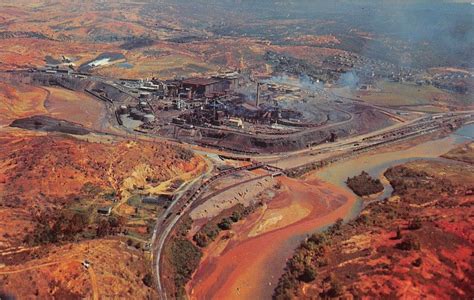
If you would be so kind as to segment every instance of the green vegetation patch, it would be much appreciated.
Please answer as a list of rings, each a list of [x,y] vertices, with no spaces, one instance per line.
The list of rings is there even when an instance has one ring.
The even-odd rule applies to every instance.
[[[246,217],[256,210],[262,204],[260,203],[256,204],[245,207],[245,206],[239,203],[224,214],[224,217],[221,216],[212,220],[205,225],[193,236],[193,240],[195,241],[198,246],[203,248],[208,246],[211,242],[215,240],[221,231],[231,230],[232,224],[237,222]]]
[[[346,183],[349,188],[357,195],[363,197],[361,196],[366,196],[378,193],[383,191],[384,189],[383,185],[379,179],[374,179],[366,172],[362,170],[361,174],[350,178],[347,178]]]

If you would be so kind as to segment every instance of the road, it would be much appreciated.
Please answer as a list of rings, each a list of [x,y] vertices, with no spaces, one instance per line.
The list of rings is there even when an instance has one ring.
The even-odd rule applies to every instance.
[[[160,299],[166,299],[166,294],[162,286],[161,278],[160,277],[161,273],[160,269],[163,249],[166,240],[171,231],[179,220],[180,215],[175,215],[176,211],[178,211],[182,208],[176,208],[181,204],[183,199],[187,193],[197,186],[208,177],[209,177],[213,169],[213,167],[208,159],[208,168],[206,172],[185,185],[177,191],[175,200],[170,205],[166,211],[158,217],[152,238],[153,254],[152,262],[154,271],[155,269],[157,279],[156,281],[158,294],[160,295]],[[170,221],[169,218],[171,215],[175,216]]]
[[[194,180],[186,186],[186,188],[182,190],[178,197],[162,216],[159,217],[153,237],[154,260],[153,261],[157,285],[157,291],[160,299],[167,299],[167,295],[162,282],[161,266],[161,262],[164,246],[167,239],[175,226],[191,207],[199,198],[201,194],[205,191],[208,186],[217,180],[244,170],[250,170],[262,167],[264,165],[256,163],[258,164],[250,164],[246,166],[229,169],[221,172],[205,180],[203,179],[210,176],[210,171]],[[186,192],[195,190],[190,196]]]
[[[279,167],[288,165],[292,167],[303,166],[307,163],[329,158],[345,153],[352,153],[354,149],[362,149],[378,145],[382,145],[393,141],[392,137],[383,137],[388,136],[410,137],[419,136],[440,128],[444,121],[448,122],[457,117],[473,113],[473,111],[439,114],[439,118],[435,120],[429,117],[423,117],[410,121],[404,122],[366,134],[343,139],[334,143],[322,144],[306,149],[282,153],[272,154],[233,155],[237,157],[247,158],[260,162],[260,167],[264,164],[270,164]],[[164,245],[174,227],[195,202],[210,183],[226,176],[245,169],[239,168],[225,171],[211,177],[212,167],[211,162],[208,171],[182,187],[177,193],[176,198],[163,215],[158,217],[154,233],[152,237],[153,253],[153,267],[156,271],[158,293],[161,299],[168,299],[163,285],[161,275],[161,263]],[[336,126],[340,126],[352,121],[353,115],[349,113],[350,118],[337,123],[328,124],[287,135],[292,137],[310,133],[319,130],[327,130]],[[92,131],[96,133],[130,139],[130,133],[127,134],[123,127],[118,127],[118,132]],[[155,140],[166,140],[176,142],[175,139],[135,133],[135,139],[154,141]],[[360,104],[392,114],[385,109],[369,104],[356,102]],[[212,152],[197,146],[191,146],[194,151],[199,149],[204,152]],[[212,151],[216,153],[230,155],[224,151]],[[96,80],[107,81],[103,78],[90,78]],[[247,134],[248,138],[257,136]],[[280,135],[276,138],[282,138],[286,135]]]
[[[322,153],[327,153],[327,157],[346,152],[351,154],[354,150],[353,143],[360,143],[359,148],[368,147],[393,142],[393,139],[384,139],[383,136],[393,134],[398,135],[402,134],[401,138],[410,138],[432,132],[441,128],[445,122],[449,122],[463,114],[450,114],[442,114],[438,119],[434,120],[426,118],[421,118],[402,124],[388,128],[376,131],[370,134],[366,134],[351,138],[345,139],[335,143],[325,144],[313,148],[293,152],[289,154],[283,154],[272,156],[273,160],[266,160],[256,156],[250,156],[251,159],[268,163],[273,163],[290,158],[293,156],[302,156],[317,152]],[[212,177],[206,181],[202,181],[201,185],[196,189],[197,180],[193,181],[186,190],[193,190],[197,191],[186,201],[185,197],[182,193],[179,199],[174,202],[172,208],[168,209],[166,214],[160,218],[154,236],[158,235],[158,242],[155,254],[155,265],[159,299],[167,299],[167,295],[164,287],[162,283],[160,264],[162,254],[165,243],[170,233],[181,218],[197,200],[200,200],[199,195],[207,188],[209,184],[223,177],[221,174],[225,175],[232,174],[243,169],[238,168],[225,171],[218,175]],[[170,220],[166,220],[166,215],[178,211]],[[469,116],[466,121],[473,122],[473,117]],[[308,162],[303,160],[302,166]],[[292,163],[292,167],[299,166]],[[260,164],[262,167],[266,165]],[[322,159],[317,157],[315,159]]]

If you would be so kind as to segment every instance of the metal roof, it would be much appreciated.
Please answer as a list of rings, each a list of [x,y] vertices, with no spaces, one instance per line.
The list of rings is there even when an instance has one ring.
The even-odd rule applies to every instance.
[[[209,85],[217,83],[218,83],[222,80],[210,78],[188,78],[190,79],[183,80],[183,84],[196,85]]]

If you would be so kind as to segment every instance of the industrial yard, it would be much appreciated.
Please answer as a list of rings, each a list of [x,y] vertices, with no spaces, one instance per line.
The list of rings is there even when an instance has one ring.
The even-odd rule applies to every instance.
[[[89,299],[127,298],[140,299],[271,299],[422,298],[428,294],[438,298],[472,298],[472,215],[473,185],[472,170],[474,114],[471,26],[472,7],[465,3],[375,3],[365,0],[352,2],[218,1],[92,1],[76,6],[60,1],[0,3],[0,247],[0,298]],[[408,29],[400,25],[400,18],[406,21]]]
[[[92,209],[89,203],[66,204],[67,209],[82,211],[95,209],[97,216],[97,235],[102,236],[102,220],[112,217],[121,219],[119,227],[107,229],[105,234],[113,235],[122,234],[129,244],[141,248],[151,261],[157,280],[157,294],[165,298],[168,292],[178,296],[184,294],[205,296],[195,287],[202,284],[211,294],[224,296],[220,290],[211,289],[203,279],[211,263],[227,244],[227,239],[246,241],[239,231],[263,241],[273,230],[303,231],[336,219],[330,217],[323,222],[315,210],[347,212],[347,205],[354,205],[347,193],[343,198],[332,186],[313,190],[314,195],[330,195],[337,200],[323,208],[324,204],[301,203],[285,194],[289,191],[300,193],[309,183],[300,184],[296,178],[372,151],[429,135],[445,135],[474,120],[472,111],[430,113],[401,105],[387,106],[346,96],[339,89],[368,92],[366,84],[356,88],[341,84],[341,88],[314,78],[283,75],[261,76],[231,72],[211,76],[170,80],[150,79],[116,79],[48,66],[44,68],[4,72],[5,84],[33,85],[46,92],[39,102],[47,114],[15,119],[10,126],[40,132],[58,132],[75,135],[94,140],[110,143],[117,138],[178,143],[205,155],[205,161],[195,161],[182,167],[185,172],[164,181],[152,177],[148,166],[138,164],[128,178],[114,180],[112,201],[96,198]],[[204,254],[202,263],[195,262],[196,275],[179,272],[184,259],[169,254],[192,235],[202,249],[186,250]],[[253,286],[246,295],[261,292],[267,297],[271,291]],[[230,286],[235,286],[235,279],[248,273],[228,277]],[[248,217],[252,225],[241,225],[242,214]],[[187,280],[160,277],[165,272]],[[80,191],[88,193],[90,183],[86,183]],[[187,220],[191,220],[190,228],[180,229]],[[427,98],[423,104],[438,105]],[[209,229],[210,224],[216,224],[217,231]],[[306,225],[296,226],[305,219]],[[64,103],[63,99],[77,99]],[[31,241],[31,234],[23,238]],[[381,92],[374,88],[370,92]],[[190,243],[187,247],[198,247]]]

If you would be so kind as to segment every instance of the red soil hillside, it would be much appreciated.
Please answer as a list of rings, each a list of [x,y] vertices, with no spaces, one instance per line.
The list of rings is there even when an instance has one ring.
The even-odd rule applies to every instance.
[[[5,134],[0,137],[0,192],[1,197],[0,208],[0,245],[18,242],[25,233],[21,227],[7,228],[1,226],[23,221],[29,222],[34,214],[47,209],[57,209],[70,205],[85,193],[85,187],[94,187],[100,190],[114,192],[118,199],[128,196],[128,191],[140,186],[144,186],[151,182],[162,182],[193,169],[202,161],[198,158],[193,158],[191,153],[176,146],[165,144],[154,144],[142,142],[130,142],[120,141],[106,144],[102,143],[91,143],[71,138],[56,136],[29,136],[23,133],[20,137],[13,134]],[[9,239],[1,235],[5,230],[9,231]],[[17,239],[12,239],[12,231],[18,233]]]
[[[15,129],[3,128],[0,137],[0,217],[0,298],[11,297],[22,299],[105,299],[109,298],[138,299],[153,299],[157,297],[153,285],[150,253],[147,245],[157,216],[163,208],[156,205],[131,207],[141,202],[129,199],[170,190],[170,186],[178,186],[186,180],[191,179],[205,168],[205,161],[191,152],[178,146],[162,142],[127,141],[97,136],[86,136],[93,142],[62,135],[40,133]],[[102,207],[112,207],[110,215],[99,214],[97,210]],[[82,264],[86,260],[91,264],[87,269]]]
[[[419,299],[427,297],[433,299],[472,299],[474,293],[472,282],[474,278],[473,263],[473,207],[474,167],[471,163],[441,160],[439,161],[415,161],[391,168],[384,174],[394,188],[394,195],[386,201],[377,201],[368,205],[357,219],[346,224],[337,223],[322,234],[315,234],[304,241],[298,248],[292,258],[288,260],[285,273],[280,279],[274,295],[276,299],[312,299],[318,295],[322,298],[353,298],[367,297],[377,299],[391,298],[402,299]],[[456,159],[457,154],[464,157],[469,149],[463,146],[461,151],[450,152],[449,157]]]
[[[49,245],[16,254],[14,259],[19,265],[10,265],[0,268],[0,296],[14,296],[18,299],[108,299],[112,298],[133,299],[144,299],[157,298],[154,290],[144,284],[143,278],[147,271],[149,264],[140,250],[128,246],[125,242],[115,238],[109,238],[57,246]],[[91,264],[87,270],[81,263],[86,260]],[[29,284],[24,284],[27,279]]]
[[[48,93],[46,90],[31,86],[21,85],[15,87],[6,83],[0,82],[0,126],[5,125],[9,125],[14,119],[28,117],[37,114],[43,114],[48,113],[44,107],[44,101],[46,100]]]

